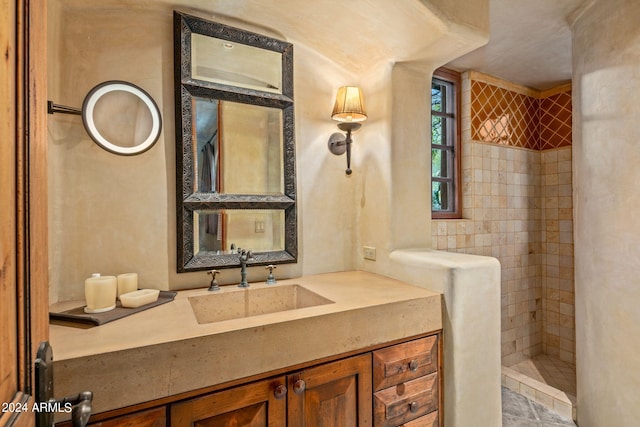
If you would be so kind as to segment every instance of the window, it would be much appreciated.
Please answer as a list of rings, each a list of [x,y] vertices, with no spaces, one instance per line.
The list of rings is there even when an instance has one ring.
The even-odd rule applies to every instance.
[[[461,218],[460,175],[459,171],[461,154],[459,138],[459,94],[460,78],[458,73],[444,69],[439,69],[434,72],[431,88],[431,154],[432,176],[431,180],[432,196],[432,218]]]

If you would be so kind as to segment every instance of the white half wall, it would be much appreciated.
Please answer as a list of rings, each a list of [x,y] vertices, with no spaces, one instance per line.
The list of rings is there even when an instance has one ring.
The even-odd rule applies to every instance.
[[[444,353],[444,407],[446,427],[500,426],[502,421],[501,395],[500,312],[500,265],[497,259],[489,257],[446,252],[427,249],[400,249],[392,252],[393,277],[438,292],[442,292],[444,296],[443,329]]]

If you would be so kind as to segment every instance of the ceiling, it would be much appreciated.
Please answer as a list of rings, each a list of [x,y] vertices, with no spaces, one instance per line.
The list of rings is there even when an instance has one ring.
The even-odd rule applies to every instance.
[[[459,71],[476,70],[508,81],[540,90],[545,90],[571,81],[572,68],[571,33],[570,24],[580,12],[588,0],[490,0],[490,39],[488,44],[450,62],[447,66]]]
[[[292,0],[104,0],[98,2],[88,2],[84,0],[55,0],[50,3],[69,9],[106,11],[123,7],[138,8],[166,9],[168,15],[173,8],[209,19],[306,45],[357,75],[361,75],[381,64],[406,61],[442,63],[468,50],[470,46],[481,46],[486,39],[486,3],[482,0],[405,0],[393,2],[385,0],[330,0],[309,3]],[[489,2],[490,40],[486,46],[476,49],[446,64],[451,68],[461,71],[471,69],[539,90],[544,90],[571,81],[571,24],[580,11],[595,0],[485,0]],[[445,16],[459,16],[461,21],[446,23],[440,19]],[[463,26],[468,32],[459,32]]]

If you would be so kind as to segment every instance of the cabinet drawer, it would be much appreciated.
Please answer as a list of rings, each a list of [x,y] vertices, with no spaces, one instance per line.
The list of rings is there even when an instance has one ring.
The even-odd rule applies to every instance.
[[[435,372],[438,370],[438,346],[437,335],[428,337],[397,345],[387,348],[375,351],[373,354],[373,385],[375,391]]]
[[[426,415],[405,423],[398,427],[439,427],[438,410],[433,412]]]
[[[384,427],[397,426],[435,411],[438,409],[438,377],[437,372],[429,375],[405,382],[374,393],[374,425],[377,427]]]

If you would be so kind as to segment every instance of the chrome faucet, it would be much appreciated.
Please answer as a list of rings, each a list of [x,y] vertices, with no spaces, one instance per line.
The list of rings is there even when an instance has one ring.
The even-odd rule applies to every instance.
[[[248,288],[249,284],[246,278],[247,271],[246,269],[248,260],[253,259],[253,255],[251,251],[242,249],[240,253],[240,257],[239,258],[241,266],[241,281],[238,286],[242,288]]]

